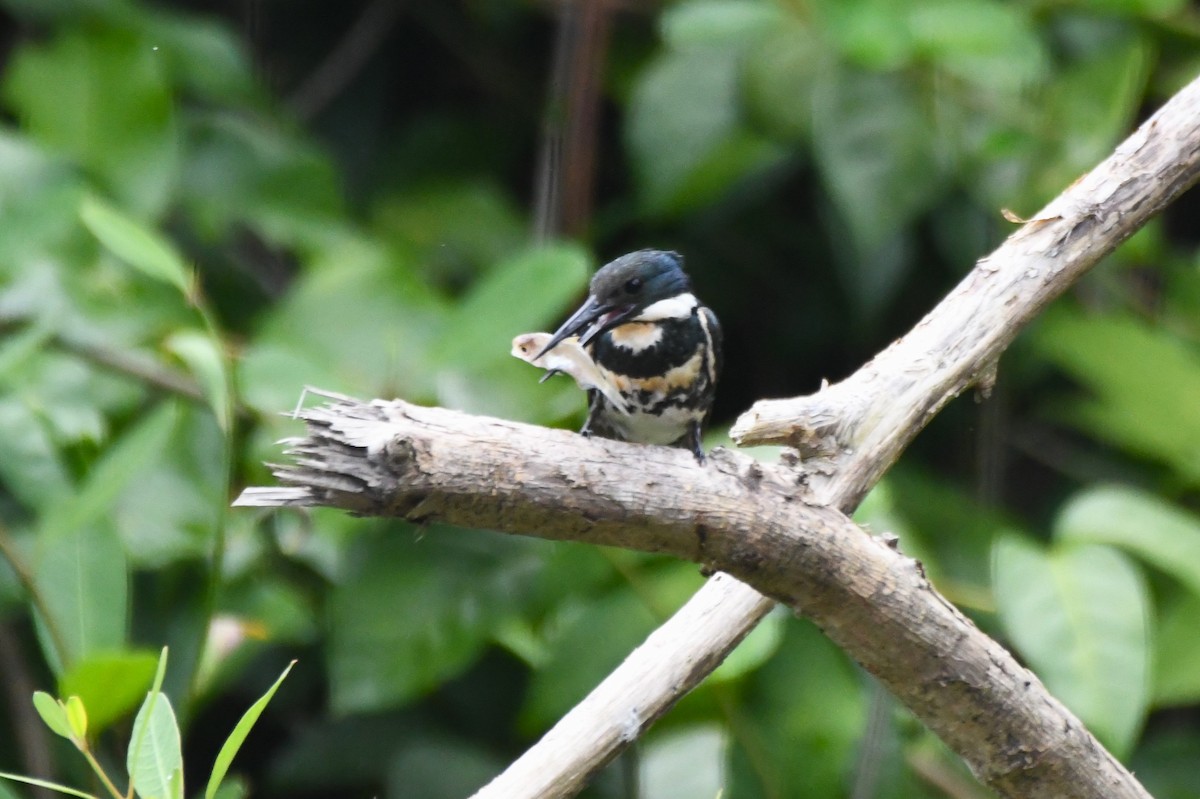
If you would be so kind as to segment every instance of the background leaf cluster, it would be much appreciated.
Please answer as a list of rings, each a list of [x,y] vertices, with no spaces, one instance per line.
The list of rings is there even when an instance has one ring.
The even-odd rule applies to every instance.
[[[590,41],[602,55],[592,148],[570,145],[572,107],[553,92],[555,65],[580,61],[551,5],[489,0],[308,5],[120,0],[4,0],[0,110],[0,769],[86,785],[88,774],[29,714],[33,689],[83,698],[97,757],[118,764],[161,645],[174,654],[163,688],[183,730],[184,764],[211,763],[228,729],[294,657],[301,662],[262,718],[227,787],[260,795],[465,797],[531,743],[701,583],[695,567],[659,558],[468,531],[358,520],[331,513],[230,513],[227,503],[243,484],[264,482],[303,386],[426,402],[544,424],[577,425],[583,400],[568,380],[548,381],[507,354],[513,334],[553,327],[581,295],[592,267],[627,250],[654,245],[683,251],[698,291],[723,319],[729,353],[711,439],[756,398],[804,393],[846,374],[916,320],[1011,229],[1000,209],[1027,216],[1097,162],[1133,125],[1200,70],[1200,15],[1184,0],[811,0],[689,0],[603,11]],[[1132,239],[1020,339],[1001,364],[997,395],[982,405],[960,400],[935,421],[859,513],[874,530],[894,530],[944,592],[1011,647],[1160,798],[1200,797],[1200,255],[1194,192]],[[984,795],[954,758],[809,624],[777,613],[650,734],[639,755],[605,772],[589,795],[623,797],[636,778],[644,796],[967,797]],[[564,135],[562,174],[590,176],[591,210],[544,234],[546,135]],[[377,31],[351,58],[338,46],[365,18]]]

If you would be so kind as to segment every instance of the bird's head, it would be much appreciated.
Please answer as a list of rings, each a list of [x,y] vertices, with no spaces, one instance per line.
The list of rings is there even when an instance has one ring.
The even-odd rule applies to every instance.
[[[573,335],[579,335],[580,346],[585,345],[597,335],[628,320],[636,318],[654,304],[690,293],[690,282],[682,267],[683,257],[676,252],[656,250],[640,250],[622,256],[606,264],[592,278],[588,299],[554,334],[539,355],[551,349],[561,341]]]

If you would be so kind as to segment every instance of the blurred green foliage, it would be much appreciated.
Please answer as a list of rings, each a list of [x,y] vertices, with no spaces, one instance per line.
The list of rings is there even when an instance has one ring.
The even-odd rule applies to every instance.
[[[603,56],[594,151],[563,138],[564,175],[594,174],[593,210],[560,235],[535,238],[539,149],[571,111],[550,94],[553,68],[591,52],[578,44],[553,55],[558,18],[548,5],[495,0],[402,3],[348,56],[341,37],[387,4],[185,3],[139,0],[3,0],[4,56],[0,87],[0,533],[1,771],[50,762],[49,778],[81,785],[79,765],[27,721],[31,689],[84,697],[100,757],[116,762],[161,645],[174,652],[164,688],[184,730],[185,763],[210,763],[232,723],[294,656],[301,662],[264,715],[230,785],[261,795],[464,797],[529,745],[701,584],[695,566],[652,557],[468,531],[313,514],[230,512],[238,488],[271,480],[263,466],[298,426],[286,417],[304,386],[438,404],[544,424],[577,425],[583,400],[567,380],[546,382],[507,353],[513,334],[552,327],[580,295],[595,264],[638,246],[676,247],[727,330],[729,364],[718,400],[714,436],[756,398],[808,392],[847,373],[914,322],[1009,231],[1000,209],[1027,216],[1105,156],[1129,128],[1200,71],[1200,16],[1185,0],[812,0],[676,0],[649,13],[613,10],[595,44]],[[1200,797],[1200,256],[1194,192],[1123,246],[1021,338],[1002,362],[996,395],[986,403],[957,402],[933,423],[859,513],[874,530],[894,530],[942,590],[1018,653],[1158,797]],[[588,795],[619,798],[637,777],[644,796],[926,797],[983,795],[959,762],[809,624],[778,613],[650,734],[637,759],[604,772]]]

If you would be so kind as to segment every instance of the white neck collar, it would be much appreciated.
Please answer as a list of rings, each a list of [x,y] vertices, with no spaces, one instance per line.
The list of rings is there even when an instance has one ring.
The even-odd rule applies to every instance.
[[[692,293],[684,293],[666,299],[660,300],[646,307],[641,313],[634,317],[633,321],[649,322],[667,319],[679,319],[689,317],[698,304],[697,298]]]

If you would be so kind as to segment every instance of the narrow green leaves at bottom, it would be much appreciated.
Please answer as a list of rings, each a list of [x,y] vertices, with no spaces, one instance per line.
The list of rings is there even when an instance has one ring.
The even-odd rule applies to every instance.
[[[136,716],[127,757],[127,768],[132,788],[144,799],[173,799],[183,796],[182,754],[179,730],[168,698],[161,691],[167,663],[167,648],[163,647],[153,684]]]
[[[77,797],[81,799],[99,799],[94,794],[90,794],[67,786],[36,778],[0,771],[0,779],[5,779],[55,791],[64,794]]]
[[[292,660],[264,695],[257,700],[244,714],[224,743],[216,758],[205,793],[205,799],[214,799],[233,760],[252,728],[275,693],[296,662]]]

